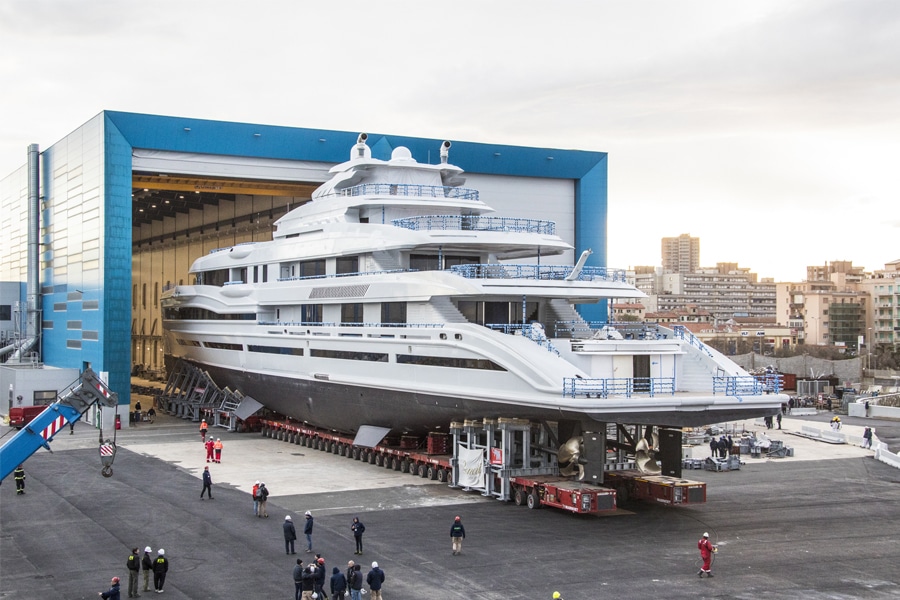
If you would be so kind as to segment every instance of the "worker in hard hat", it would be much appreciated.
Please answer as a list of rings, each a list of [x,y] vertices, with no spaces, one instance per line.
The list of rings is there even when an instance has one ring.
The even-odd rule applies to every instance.
[[[556,591],[554,591],[552,595],[553,600],[564,600],[561,595],[560,592]]]
[[[706,573],[707,577],[713,577],[711,570],[712,554],[717,551],[716,546],[712,545],[709,539],[709,534],[704,531],[702,538],[698,541],[698,545],[703,563],[702,567],[698,572],[698,576],[702,578],[704,573]]]

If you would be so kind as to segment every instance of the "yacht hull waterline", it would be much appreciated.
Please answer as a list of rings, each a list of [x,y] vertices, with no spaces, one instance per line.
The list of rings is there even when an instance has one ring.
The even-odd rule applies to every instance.
[[[624,272],[589,265],[590,249],[582,250],[573,266],[549,262],[577,250],[557,235],[553,222],[493,216],[476,191],[462,187],[462,170],[448,163],[449,141],[441,145],[439,165],[418,164],[404,147],[395,148],[389,161],[374,159],[362,133],[348,161],[332,168],[333,177],[313,194],[312,200],[278,219],[272,241],[241,244],[217,250],[196,260],[190,269],[195,281],[166,290],[162,298],[166,359],[170,374],[177,358],[206,371],[218,386],[239,390],[277,413],[314,426],[352,434],[367,425],[415,435],[448,430],[452,421],[509,418],[543,421],[580,421],[584,431],[598,431],[604,423],[688,427],[774,414],[788,398],[764,386],[723,355],[705,346],[682,328],[636,323],[585,323],[574,307],[604,300],[640,299],[644,294],[625,281]]]

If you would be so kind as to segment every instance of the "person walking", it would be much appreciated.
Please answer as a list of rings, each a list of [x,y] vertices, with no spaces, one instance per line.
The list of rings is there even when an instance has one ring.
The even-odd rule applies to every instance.
[[[361,592],[363,584],[363,578],[360,565],[357,564],[353,566],[349,583],[351,598],[351,600],[361,600]]]
[[[871,449],[872,445],[873,430],[868,426],[864,428],[863,438],[863,442],[862,447]]]
[[[149,592],[149,576],[153,566],[153,562],[150,554],[152,550],[148,545],[144,550],[144,553],[141,560],[141,564],[143,573],[143,592]]]
[[[120,581],[119,577],[113,577],[111,580],[111,585],[110,589],[105,592],[97,593],[100,597],[106,600],[120,600]]]
[[[379,567],[377,562],[372,562],[372,568],[367,575],[366,581],[370,588],[372,600],[382,600],[382,586],[385,579],[385,574]]]
[[[292,577],[294,581],[295,589],[295,600],[300,600],[302,589],[303,571],[304,569],[302,560],[298,558],[292,572]]]
[[[306,511],[305,516],[304,533],[306,537],[307,543],[307,547],[306,552],[311,554],[312,550],[312,537],[314,521],[310,511]]]
[[[355,555],[362,555],[363,551],[362,536],[365,530],[364,523],[360,522],[358,517],[354,517],[351,525],[351,529],[355,538],[356,548]]]
[[[450,530],[450,535],[452,543],[452,554],[457,555],[461,554],[462,541],[466,536],[464,527],[461,521],[461,516],[456,516]]]
[[[20,463],[14,471],[13,475],[15,480],[16,492],[17,495],[25,495],[25,477],[26,479],[24,468]]]
[[[716,551],[716,547],[709,542],[709,534],[704,531],[702,538],[698,541],[698,545],[703,563],[702,567],[698,572],[698,576],[702,578],[704,573],[706,573],[707,577],[713,577],[711,570],[711,562],[713,553]]]
[[[154,561],[153,569],[154,575],[154,586],[156,593],[164,593],[164,585],[169,565],[168,559],[166,559],[164,549],[160,548]]]
[[[286,515],[284,520],[283,527],[286,554],[296,554],[295,549],[296,531],[290,515]]]
[[[204,468],[202,477],[203,481],[203,487],[201,493],[200,499],[203,500],[204,493],[207,493],[209,499],[213,499],[211,493],[211,489],[212,483],[210,471],[208,466]]]
[[[332,575],[330,579],[330,588],[332,596],[335,600],[344,600],[347,590],[347,580],[345,575],[341,573],[339,568],[336,565],[332,570]]]
[[[325,560],[321,555],[317,554],[315,563],[316,567],[316,574],[314,587],[314,591],[317,595],[317,598],[321,600],[328,600],[328,596],[325,592],[325,583],[327,574]]]
[[[258,479],[252,487],[253,511],[254,515],[259,516],[259,498],[258,493],[260,482]]]
[[[214,441],[211,437],[205,442],[206,456],[206,462],[209,463],[214,461]]]
[[[264,482],[261,482],[257,491],[259,505],[258,510],[257,516],[261,518],[268,518],[267,509],[267,499],[269,492]]]
[[[128,572],[128,598],[135,598],[140,597],[138,590],[138,579],[140,568],[140,563],[139,550],[136,546],[132,551],[127,560],[126,565]]]
[[[781,412],[779,412],[776,416],[777,427],[778,431],[782,429],[782,416],[783,416]]]
[[[204,417],[201,421],[199,428],[200,433],[201,437],[201,441],[205,443],[208,427],[208,426],[206,421]]]
[[[214,445],[215,459],[215,463],[221,463],[221,456],[223,447],[223,443],[222,443],[220,438],[216,438]]]

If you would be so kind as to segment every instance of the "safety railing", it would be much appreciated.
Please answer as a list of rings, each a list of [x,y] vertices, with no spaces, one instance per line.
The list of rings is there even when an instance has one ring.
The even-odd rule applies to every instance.
[[[691,345],[696,347],[707,354],[708,356],[713,357],[712,353],[707,346],[683,326],[679,325],[674,325],[672,328],[676,338],[686,341]]]
[[[534,233],[546,235],[555,235],[555,222],[546,220],[468,215],[464,216],[454,215],[431,215],[396,219],[392,221],[393,225],[415,231],[445,231],[450,230],[525,233]]]
[[[635,378],[564,378],[563,383],[563,395],[573,398],[580,397],[608,398],[610,396],[623,396],[629,398],[636,395],[653,397],[659,395],[675,395],[675,379],[668,377],[637,377]]]
[[[545,348],[549,351],[559,355],[559,351],[550,341],[545,334],[543,327],[537,324],[485,324],[485,327],[508,334],[520,334]]]
[[[767,374],[760,376],[713,376],[713,394],[722,393],[733,396],[738,396],[761,395],[765,393],[779,393],[783,388],[782,376],[779,374]]]
[[[415,197],[447,198],[474,201],[479,201],[479,192],[475,189],[459,187],[422,185],[414,184],[374,183],[366,183],[340,190],[339,195],[346,196],[385,195]]]
[[[450,271],[456,274],[469,279],[517,279],[540,280],[565,280],[573,272],[574,266],[509,264],[490,263],[492,264],[476,264],[456,265],[451,267]],[[602,267],[584,267],[574,280],[581,281],[592,281],[596,280],[625,282],[625,270]]]

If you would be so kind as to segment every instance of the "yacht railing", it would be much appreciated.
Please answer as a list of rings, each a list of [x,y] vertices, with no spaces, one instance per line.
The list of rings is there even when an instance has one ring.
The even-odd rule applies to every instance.
[[[536,233],[546,235],[555,235],[555,222],[546,220],[470,215],[463,216],[457,215],[431,215],[396,219],[392,221],[393,225],[415,231],[450,230],[525,233]]]
[[[612,340],[613,339],[641,340],[649,340],[668,339],[669,333],[656,322],[626,321],[622,322],[602,321],[556,321],[554,325],[554,337],[570,337],[574,339],[583,339],[587,338]]]
[[[479,201],[479,191],[471,188],[409,184],[377,183],[366,183],[340,190],[339,195],[346,196],[385,195],[415,197],[447,198],[474,201]]]
[[[360,323],[338,322],[318,322],[274,321],[267,321],[259,320],[257,324],[268,326],[290,326],[313,327],[325,327],[329,328],[342,327],[390,328],[431,329],[443,328],[446,325],[442,323]]]
[[[533,341],[542,347],[545,347],[548,351],[553,352],[558,356],[560,351],[549,341],[544,332],[543,327],[532,324],[499,324],[485,324],[485,327],[508,334],[520,334]]]
[[[477,264],[455,265],[450,268],[451,272],[469,279],[521,279],[544,280],[565,280],[572,272],[573,266],[509,264],[493,263],[489,264]],[[584,267],[575,280],[580,281],[592,281],[596,280],[625,282],[625,271],[621,269],[614,269],[603,267]]]
[[[682,325],[674,325],[672,328],[676,338],[682,339],[690,343],[690,345],[697,347],[711,357],[713,356],[708,347]]]
[[[410,272],[417,272],[419,269],[393,269],[391,270],[356,272],[332,274],[326,274],[302,276],[298,276],[286,278],[277,278],[276,281],[281,282],[306,280],[315,279],[322,279],[346,277],[361,276],[377,275]]]
[[[734,396],[747,395],[759,395],[771,393],[778,393],[784,388],[781,374],[766,374],[758,377],[752,376],[717,376],[713,377],[713,393],[723,393]]]
[[[651,397],[658,395],[675,395],[675,380],[671,377],[637,377],[635,378],[564,378],[563,383],[563,395],[570,397],[587,397],[606,398],[610,396],[624,396],[629,398],[636,395],[647,395]]]

